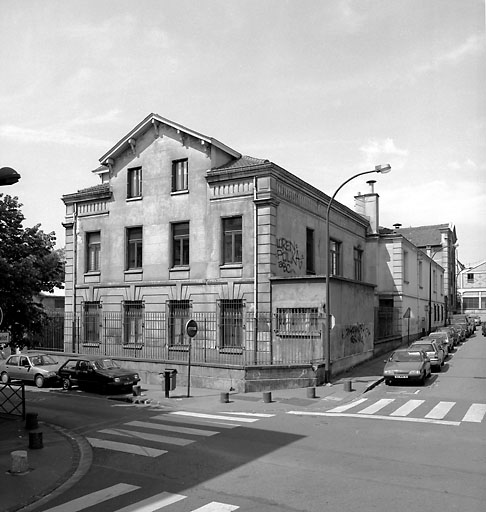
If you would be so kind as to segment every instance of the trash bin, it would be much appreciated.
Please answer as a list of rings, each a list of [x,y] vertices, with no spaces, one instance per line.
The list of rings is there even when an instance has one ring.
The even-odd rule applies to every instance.
[[[165,369],[164,372],[164,381],[165,397],[168,398],[169,396],[169,391],[173,391],[176,387],[176,378],[177,370],[175,369]]]

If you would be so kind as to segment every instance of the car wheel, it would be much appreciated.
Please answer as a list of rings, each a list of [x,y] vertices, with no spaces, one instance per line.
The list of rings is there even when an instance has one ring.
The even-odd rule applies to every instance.
[[[420,381],[422,386],[425,385],[426,380],[427,376],[427,372],[428,371],[424,370],[424,373]]]
[[[35,384],[38,388],[42,388],[44,385],[44,377],[41,375],[36,375],[34,380]]]
[[[71,382],[69,378],[64,378],[62,381],[62,386],[64,390],[70,390],[72,386]]]
[[[1,382],[4,384],[8,384],[9,380],[10,380],[8,374],[5,372],[4,371],[1,375]]]

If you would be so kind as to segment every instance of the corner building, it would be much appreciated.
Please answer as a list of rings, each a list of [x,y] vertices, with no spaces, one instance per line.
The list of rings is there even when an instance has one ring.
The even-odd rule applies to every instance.
[[[100,158],[100,167],[93,171],[102,183],[62,197],[66,207],[66,291],[65,352],[109,355],[138,370],[145,382],[155,382],[166,367],[178,369],[178,385],[185,384],[190,366],[191,385],[245,391],[314,385],[323,381],[325,358],[326,210],[330,197],[270,161],[244,156],[221,142],[151,113]],[[366,244],[369,220],[335,201],[330,216],[332,278],[330,282],[334,323],[331,340],[333,372],[342,371],[373,355],[374,287],[367,277]],[[185,323],[194,318],[199,326],[196,336],[190,339],[185,332]]]

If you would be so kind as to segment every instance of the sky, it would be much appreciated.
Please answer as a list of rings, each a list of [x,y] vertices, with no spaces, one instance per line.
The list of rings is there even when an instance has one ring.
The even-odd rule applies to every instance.
[[[59,248],[64,246],[64,206],[61,196],[100,183],[91,171],[99,165],[99,158],[149,114],[154,113],[220,141],[243,154],[272,161],[331,196],[342,183],[355,174],[389,163],[392,167],[390,174],[359,177],[342,188],[335,199],[353,208],[355,194],[370,192],[366,179],[376,179],[375,190],[380,196],[380,225],[390,227],[399,222],[404,227],[449,223],[457,228],[459,260],[466,265],[486,260],[486,81],[485,0],[136,0],[0,0],[0,166],[14,167],[22,176],[18,184],[0,188],[0,193],[18,196],[28,227],[39,223],[45,232],[55,231]]]

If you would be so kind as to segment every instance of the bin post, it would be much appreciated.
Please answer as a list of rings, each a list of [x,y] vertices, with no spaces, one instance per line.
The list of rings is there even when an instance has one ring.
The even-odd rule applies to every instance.
[[[165,398],[169,398],[170,384],[170,372],[166,370],[164,373],[165,392]]]

